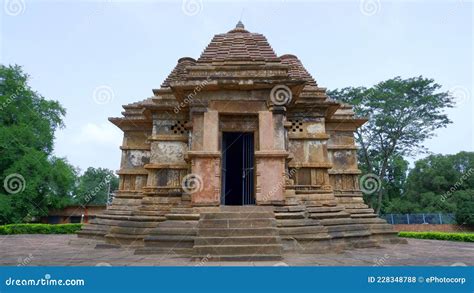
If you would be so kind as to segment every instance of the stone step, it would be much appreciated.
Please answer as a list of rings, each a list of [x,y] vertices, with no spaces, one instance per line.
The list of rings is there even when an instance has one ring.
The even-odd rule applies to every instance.
[[[194,244],[195,235],[151,235],[144,238],[147,244],[147,246],[153,243],[154,242],[182,242],[191,242]]]
[[[281,236],[282,240],[289,240],[306,241],[310,241],[327,240],[331,239],[330,235],[325,232],[320,232],[322,233],[309,234],[289,235],[287,235]]]
[[[334,207],[338,205],[338,204],[335,200],[319,201],[313,201],[303,200],[305,201],[301,201],[308,207]]]
[[[162,228],[183,228],[194,229],[197,227],[198,223],[198,221],[179,221],[175,220],[173,221],[165,221],[159,224],[159,227]]]
[[[179,214],[185,214],[192,213],[190,214],[194,213],[192,208],[184,207],[180,207],[178,208],[172,208],[170,211],[170,213]]]
[[[166,255],[167,258],[172,257],[185,257],[193,254],[193,249],[191,248],[168,247],[148,247],[146,246],[136,249],[134,253],[136,255],[151,255],[155,254],[162,255]]]
[[[252,245],[279,244],[279,238],[272,236],[254,236],[250,237],[244,236],[239,237],[198,237],[194,240],[195,245],[201,246],[210,245]]]
[[[355,231],[359,230],[368,231],[367,227],[366,225],[356,224],[350,224],[348,225],[343,225],[327,226],[326,228],[328,232],[332,232],[351,231]]]
[[[134,236],[135,235],[147,235],[151,232],[152,228],[145,228],[131,227],[127,227],[113,226],[109,228],[108,234],[121,234]]]
[[[105,235],[106,243],[109,244],[121,246],[127,246],[140,247],[144,245],[143,243],[143,239],[146,235],[139,235],[119,234],[107,234]]]
[[[169,220],[199,220],[200,216],[199,214],[180,214],[168,213],[170,214],[166,214],[166,218]]]
[[[327,229],[325,227],[321,226],[304,226],[300,227],[285,227],[279,228],[279,233],[281,236],[290,235],[314,234],[323,233],[327,233]]]
[[[166,220],[167,219],[163,216],[149,216],[135,215],[131,217],[127,220],[136,221],[142,221],[157,222],[161,222]]]
[[[341,197],[337,198],[338,202],[343,205],[348,205],[352,204],[365,205],[365,207],[367,207],[364,203],[364,201],[362,197],[354,197],[350,198]]]
[[[200,220],[197,228],[225,228],[229,229],[238,228],[259,228],[272,227],[276,227],[276,223],[274,219],[211,219],[207,220]]]
[[[337,206],[333,207],[311,207],[307,208],[307,211],[310,213],[326,213],[339,212],[344,210],[344,207],[340,206]]]
[[[220,255],[224,256],[239,255],[245,255],[250,256],[254,254],[259,255],[281,255],[282,251],[282,245],[277,244],[253,245],[244,245],[194,245],[194,251],[196,255]]]
[[[370,208],[345,208],[346,211],[352,214],[372,214],[377,215],[375,214],[374,214],[374,210]]]
[[[287,212],[285,213],[275,213],[275,218],[278,219],[304,219],[305,217],[305,212]]]
[[[267,211],[269,212],[242,212],[230,211],[228,212],[202,212],[201,215],[201,219],[205,220],[210,219],[265,219],[274,218],[274,216],[273,212]]]
[[[347,213],[342,211],[341,212],[327,213],[312,213],[310,214],[310,218],[319,219],[338,218],[349,218],[350,216],[351,215]]]
[[[340,205],[347,209],[365,209],[369,207],[366,204],[362,203],[340,203]]]
[[[351,217],[354,218],[376,218],[378,217],[377,214],[368,214],[370,213],[362,214],[357,214],[351,213]]]
[[[345,217],[347,218],[338,218],[320,219],[320,221],[321,225],[326,226],[339,225],[354,224],[356,220],[349,217]]]
[[[158,226],[158,227],[154,229],[150,232],[150,236],[157,235],[196,235],[197,233],[197,229],[190,228],[188,227],[184,228],[176,227],[162,227]]]
[[[158,222],[148,222],[130,221],[120,221],[117,226],[120,227],[126,227],[143,228],[153,228],[157,226],[158,224]]]
[[[294,205],[296,206],[289,206],[275,207],[274,210],[276,213],[283,212],[299,212],[307,210],[305,206],[298,205]]]
[[[194,237],[186,236],[188,237],[184,236],[179,237],[169,238],[166,236],[159,236],[161,237],[157,238],[148,237],[144,239],[144,247],[166,248],[171,249],[193,249],[194,243]]]
[[[142,241],[147,235],[148,234],[140,234],[116,233],[109,233],[104,236],[108,239],[123,239],[134,240],[138,240]]]
[[[278,236],[278,232],[277,228],[236,228],[232,229],[222,228],[199,228],[198,233],[199,237],[229,237],[234,236],[232,237],[243,236]]]
[[[318,220],[312,219],[285,219],[281,220],[277,220],[277,226],[280,227],[290,227],[309,226],[320,226],[320,222]]]
[[[263,255],[259,254],[247,255],[213,255],[208,254],[204,255],[194,255],[192,258],[197,262],[201,262],[205,260],[206,262],[211,261],[221,262],[226,261],[232,262],[233,261],[242,261],[246,262],[259,261],[275,261],[282,260],[281,254],[269,255],[267,254]]]
[[[118,210],[108,209],[104,211],[103,214],[112,215],[126,215],[128,216],[132,214],[132,211],[130,210]]]

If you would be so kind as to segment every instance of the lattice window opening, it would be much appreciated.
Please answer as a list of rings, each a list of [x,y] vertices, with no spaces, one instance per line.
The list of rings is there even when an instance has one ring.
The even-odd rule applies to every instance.
[[[303,132],[303,122],[300,120],[289,120],[289,122],[291,122],[290,132]]]
[[[186,131],[185,125],[186,125],[188,121],[179,120],[172,126],[171,127],[171,131],[175,134],[187,134],[187,129]]]

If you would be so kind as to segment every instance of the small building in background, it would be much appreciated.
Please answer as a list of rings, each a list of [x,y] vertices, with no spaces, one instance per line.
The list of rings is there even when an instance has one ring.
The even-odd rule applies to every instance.
[[[42,217],[41,219],[41,223],[50,224],[56,224],[79,223],[87,223],[96,217],[96,215],[100,213],[106,209],[106,205],[95,205],[89,206],[76,205],[72,206],[68,206],[62,209],[54,209],[50,210],[48,216]]]

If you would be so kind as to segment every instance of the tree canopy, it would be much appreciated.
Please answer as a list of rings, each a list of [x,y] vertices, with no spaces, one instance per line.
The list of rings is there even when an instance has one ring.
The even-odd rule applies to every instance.
[[[368,122],[356,131],[356,139],[360,148],[358,156],[361,163],[361,169],[366,173],[373,173],[381,179],[383,185],[375,195],[367,195],[368,201],[379,213],[382,207],[387,182],[395,183],[387,177],[398,167],[404,157],[427,151],[423,144],[426,139],[433,137],[435,129],[445,127],[451,122],[444,111],[453,106],[453,98],[449,93],[440,91],[441,86],[431,79],[420,76],[406,79],[397,77],[381,82],[370,88],[362,87],[349,87],[328,92],[329,96],[352,105],[357,115],[368,118]]]
[[[49,208],[59,208],[72,204],[89,204],[79,200],[82,194],[87,193],[87,188],[96,188],[95,184],[99,179],[91,181],[89,173],[97,173],[99,177],[109,175],[113,191],[116,186],[117,179],[111,170],[103,169],[88,169],[85,175],[78,177],[80,171],[75,168],[64,158],[59,158],[53,155],[54,136],[57,129],[64,127],[63,121],[66,111],[57,101],[48,100],[33,90],[28,84],[28,77],[19,66],[0,66],[0,183],[0,223],[25,222],[37,220],[42,216],[47,216]],[[106,204],[103,187],[90,204]]]
[[[75,201],[82,205],[93,205],[106,204],[109,198],[110,191],[115,191],[118,187],[118,179],[111,170],[102,168],[95,168],[89,167],[80,178],[77,190],[75,197]]]

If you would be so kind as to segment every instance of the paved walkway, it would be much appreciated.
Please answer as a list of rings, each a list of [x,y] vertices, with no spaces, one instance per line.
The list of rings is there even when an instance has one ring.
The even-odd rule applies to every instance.
[[[421,266],[425,265],[446,266],[466,265],[474,266],[474,243],[470,243],[430,240],[408,239],[408,244],[400,245],[388,245],[382,248],[358,249],[339,254],[286,255],[281,262],[211,262],[204,259],[200,262],[192,261],[188,258],[166,255],[134,255],[133,250],[119,249],[95,249],[95,242],[77,241],[76,235],[9,235],[0,237],[0,265],[19,266],[51,266],[55,265],[76,266],[192,266],[198,265],[215,266],[243,265],[250,266],[385,266]]]

